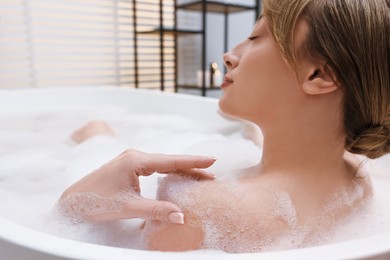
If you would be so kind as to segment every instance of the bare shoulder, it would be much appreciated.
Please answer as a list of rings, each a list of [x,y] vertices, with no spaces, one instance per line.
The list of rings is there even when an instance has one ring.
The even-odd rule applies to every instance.
[[[264,189],[255,189],[234,181],[207,181],[199,182],[186,179],[169,177],[164,179],[160,184],[158,195],[159,199],[170,201],[181,207],[185,216],[185,225],[161,223],[156,221],[147,221],[144,232],[149,249],[167,251],[180,251],[204,248],[212,248],[219,249],[229,252],[251,252],[262,250],[266,243],[285,231],[295,214],[290,206],[291,202],[287,195],[281,194],[277,195]]]
[[[185,216],[185,225],[169,224],[152,221],[147,222],[144,232],[149,249],[168,251],[179,251],[206,248],[218,249],[233,253],[294,248],[323,241],[321,234],[333,228],[339,221],[350,215],[352,211],[364,205],[365,200],[371,196],[371,186],[369,175],[357,171],[359,168],[357,163],[351,163],[349,173],[331,178],[324,178],[319,181],[313,182],[311,177],[306,175],[294,176],[286,174],[273,174],[263,175],[258,178],[245,178],[238,180],[194,181],[183,178],[171,176],[164,178],[159,187],[158,199],[173,202],[181,208]]]

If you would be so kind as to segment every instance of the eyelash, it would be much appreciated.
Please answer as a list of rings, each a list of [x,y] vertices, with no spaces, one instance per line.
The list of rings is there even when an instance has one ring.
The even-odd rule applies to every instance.
[[[256,39],[260,36],[252,36],[247,38],[250,40],[251,41]]]

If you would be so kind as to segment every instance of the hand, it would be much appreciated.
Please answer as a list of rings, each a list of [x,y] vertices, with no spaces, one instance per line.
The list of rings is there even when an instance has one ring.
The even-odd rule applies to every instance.
[[[175,223],[184,224],[183,215],[179,207],[167,201],[158,201],[144,198],[140,196],[139,176],[148,176],[156,172],[164,174],[178,174],[187,176],[198,179],[214,179],[214,175],[201,169],[211,166],[215,162],[214,158],[199,156],[167,155],[157,154],[148,154],[135,150],[129,149],[117,157],[72,185],[62,195],[60,201],[61,209],[68,215],[81,221],[107,221],[111,220],[135,218],[151,219]]]

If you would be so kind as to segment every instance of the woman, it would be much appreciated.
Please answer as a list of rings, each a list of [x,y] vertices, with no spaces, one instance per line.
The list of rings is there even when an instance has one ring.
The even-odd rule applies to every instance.
[[[229,115],[254,122],[261,128],[264,136],[262,159],[258,165],[241,173],[236,180],[195,182],[169,175],[160,185],[157,198],[169,201],[180,207],[184,217],[184,224],[177,224],[155,220],[147,220],[143,229],[144,238],[148,248],[156,250],[186,250],[202,248],[216,248],[231,252],[249,252],[285,248],[292,248],[315,244],[325,241],[329,231],[364,205],[371,195],[371,186],[369,177],[360,166],[360,161],[354,154],[361,154],[371,158],[377,158],[390,152],[390,16],[388,0],[369,1],[365,0],[265,0],[263,4],[263,14],[256,24],[249,38],[223,56],[228,71],[222,85],[224,94],[219,103],[221,111]],[[90,185],[88,189],[79,189],[77,183],[64,193],[62,200],[66,202],[69,195],[82,191],[99,191],[96,185]],[[88,184],[98,183],[97,178]],[[99,176],[99,171],[91,176]]]

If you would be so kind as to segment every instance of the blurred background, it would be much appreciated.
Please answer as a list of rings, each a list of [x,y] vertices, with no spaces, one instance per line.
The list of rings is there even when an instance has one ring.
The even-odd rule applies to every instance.
[[[159,0],[0,0],[0,88],[26,88],[80,86],[118,86],[134,88],[144,88],[215,97],[222,95],[219,88],[224,73],[222,54],[248,37],[261,9],[261,0],[223,1]]]

